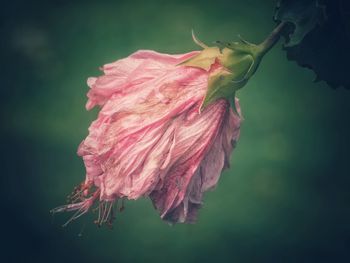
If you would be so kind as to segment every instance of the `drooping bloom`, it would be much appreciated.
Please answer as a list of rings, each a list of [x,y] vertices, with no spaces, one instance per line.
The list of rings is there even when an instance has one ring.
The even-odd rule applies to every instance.
[[[201,206],[204,192],[215,187],[223,170],[229,166],[231,152],[239,137],[239,131],[241,122],[240,107],[234,92],[243,86],[254,72],[260,59],[252,50],[253,45],[246,42],[235,44],[224,44],[223,50],[218,47],[208,47],[194,38],[204,49],[199,51],[176,55],[163,54],[147,50],[138,51],[128,57],[102,66],[103,76],[89,78],[87,82],[90,88],[88,94],[87,111],[96,106],[101,107],[97,119],[90,125],[88,137],[79,145],[78,154],[83,158],[86,169],[86,179],[75,191],[71,197],[71,203],[55,209],[54,212],[77,210],[71,221],[85,213],[97,202],[99,208],[98,225],[113,220],[113,203],[120,199],[137,199],[141,197],[150,197],[161,218],[170,222],[195,222],[197,211]]]

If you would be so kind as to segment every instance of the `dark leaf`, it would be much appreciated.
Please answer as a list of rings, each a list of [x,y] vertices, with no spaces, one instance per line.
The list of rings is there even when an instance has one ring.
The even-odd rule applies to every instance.
[[[350,1],[344,0],[326,0],[322,1],[310,0],[281,0],[277,6],[274,18],[276,22],[287,21],[292,25],[286,39],[284,49],[287,53],[288,59],[296,61],[300,66],[312,69],[316,74],[315,81],[325,80],[331,87],[336,88],[342,86],[349,89],[350,85],[349,69],[350,55],[349,49],[350,45]]]

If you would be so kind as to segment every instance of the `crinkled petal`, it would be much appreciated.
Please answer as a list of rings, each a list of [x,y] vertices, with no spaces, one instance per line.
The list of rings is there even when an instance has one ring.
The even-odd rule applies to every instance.
[[[197,215],[197,211],[201,206],[204,192],[215,187],[223,169],[228,167],[233,146],[238,139],[241,118],[231,110],[227,99],[218,99],[200,112],[200,106],[208,88],[208,77],[212,71],[222,66],[216,63],[209,71],[199,68],[177,65],[197,54],[198,52],[176,55],[163,54],[152,51],[139,51],[126,58],[103,66],[104,75],[97,78],[89,78],[88,83],[91,88],[88,94],[87,108],[89,109],[96,105],[102,106],[97,118],[90,126],[88,135],[78,148],[78,155],[82,156],[86,169],[86,185],[93,183],[98,190],[98,197],[101,202],[110,202],[120,198],[137,199],[143,196],[149,196],[163,219],[172,222],[195,222]],[[236,108],[240,111],[236,100]]]
[[[152,51],[144,50],[140,50],[126,58],[118,60],[118,61],[104,65],[102,69],[105,75],[97,78],[93,77],[88,79],[87,84],[91,88],[87,95],[89,99],[86,105],[87,110],[91,109],[96,105],[104,105],[113,94],[125,94],[136,85],[146,82],[160,76],[177,64],[197,54],[196,51],[184,54],[174,55],[163,54]]]
[[[224,133],[234,133],[228,130],[229,118],[240,118],[230,112],[228,108],[228,102],[225,100],[219,100],[202,113],[192,120],[179,126],[178,139],[173,156],[174,162],[165,179],[163,185],[150,195],[156,207],[160,212],[162,217],[170,221],[179,221],[183,222],[187,221],[189,202],[191,202],[191,207],[198,207],[201,202],[201,196],[203,192],[215,185],[220,174],[224,166],[225,156],[225,152],[223,148],[222,140]],[[183,208],[183,213],[173,213],[181,204]],[[181,216],[175,219],[174,216]],[[194,216],[190,216],[192,221]]]

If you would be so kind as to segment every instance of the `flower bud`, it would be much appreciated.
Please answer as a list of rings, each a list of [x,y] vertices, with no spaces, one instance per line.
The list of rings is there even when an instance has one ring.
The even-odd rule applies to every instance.
[[[224,98],[230,101],[233,108],[236,112],[234,100],[236,91],[242,88],[255,73],[260,63],[263,56],[271,47],[275,42],[277,38],[275,33],[271,38],[271,35],[262,43],[258,45],[250,43],[240,37],[240,42],[226,42],[216,41],[217,47],[209,47],[197,39],[194,34],[192,34],[194,42],[204,48],[200,53],[184,62],[178,65],[190,66],[204,69],[202,70],[210,71],[208,79],[208,86],[207,91],[200,108],[200,112],[211,103],[221,98]]]

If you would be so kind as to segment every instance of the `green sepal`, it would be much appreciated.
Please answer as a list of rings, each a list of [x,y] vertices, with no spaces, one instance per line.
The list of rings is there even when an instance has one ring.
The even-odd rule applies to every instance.
[[[208,87],[207,91],[200,108],[200,113],[209,105],[219,99],[224,98],[228,100],[235,114],[240,116],[236,107],[235,100],[236,90],[245,85],[246,80],[244,83],[236,83],[232,82],[233,74],[226,71],[220,71],[210,76],[208,82]]]
[[[220,98],[224,98],[230,101],[235,95],[236,91],[243,87],[251,76],[254,69],[254,60],[251,55],[247,54],[234,52],[230,51],[224,51],[224,56],[220,57],[220,61],[226,69],[222,69],[214,72],[209,75],[208,82],[208,86],[207,91],[200,108],[200,111],[204,110],[208,105]],[[232,105],[235,110],[235,104],[233,103]],[[230,55],[227,53],[231,53]]]
[[[231,73],[226,70],[221,70],[212,73],[209,75],[208,82],[207,90],[204,98],[200,108],[200,112],[206,107],[213,102],[220,98],[227,98],[231,97],[231,96],[234,91],[232,88],[231,82],[232,78],[231,77],[232,73]]]
[[[251,54],[234,50],[228,49],[227,48],[222,50],[223,54],[219,59],[220,63],[226,68],[232,72],[234,76],[233,75],[232,81],[235,82],[243,80],[248,80],[254,73],[257,67],[256,59],[254,59],[254,58]]]
[[[224,42],[216,41],[217,47],[208,47],[193,35],[194,42],[204,48],[199,54],[177,65],[196,67],[209,71],[216,60],[222,65],[222,68],[217,69],[210,73],[208,79],[208,84],[206,93],[199,110],[200,112],[213,102],[222,98],[227,99],[231,104],[233,111],[238,115],[235,103],[235,97],[236,91],[243,87],[254,73],[258,67],[263,56],[270,49],[270,39],[258,45],[253,44],[243,39],[239,35],[240,41],[238,42]]]
[[[237,75],[230,72],[226,70],[222,69],[211,73],[208,79],[208,84],[207,91],[204,98],[200,108],[200,112],[204,110],[207,106],[219,99],[224,98],[230,101],[234,97],[237,90],[241,88],[246,84],[247,80],[235,81],[237,79]]]
[[[203,49],[199,54],[185,61],[178,64],[179,65],[195,67],[203,69],[207,71],[210,69],[211,65],[215,63],[216,58],[221,56],[220,49],[217,47],[210,47]]]
[[[236,92],[234,92],[232,98],[230,100],[230,104],[233,111],[237,116],[240,116],[240,114],[239,114],[236,106],[235,99]]]

